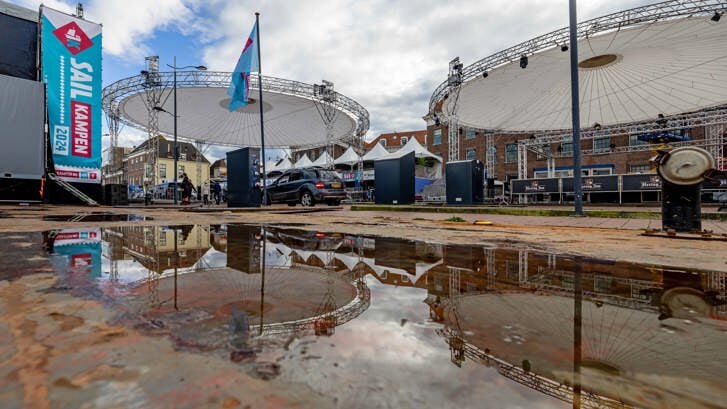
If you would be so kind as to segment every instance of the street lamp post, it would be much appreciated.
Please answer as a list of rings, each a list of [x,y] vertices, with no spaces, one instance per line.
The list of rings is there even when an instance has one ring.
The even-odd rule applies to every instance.
[[[172,65],[167,64],[167,66],[173,69],[173,113],[171,114],[173,117],[173,157],[174,169],[173,173],[174,179],[174,190],[173,194],[174,198],[174,205],[178,204],[178,199],[177,195],[178,191],[178,163],[177,140],[177,117],[178,119],[177,110],[177,70],[189,68],[193,68],[197,70],[203,71],[207,70],[206,66],[201,65],[195,66],[190,65],[181,67],[176,67],[176,56],[174,56]],[[154,107],[155,110],[169,112],[160,107]]]

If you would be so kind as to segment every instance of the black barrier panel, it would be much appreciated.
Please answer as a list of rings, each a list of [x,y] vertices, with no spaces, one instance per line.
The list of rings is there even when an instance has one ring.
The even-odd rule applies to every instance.
[[[477,160],[460,161],[450,162],[446,164],[446,188],[447,204],[452,205],[464,205],[481,204],[484,200],[483,194],[484,190],[484,166],[482,162]]]
[[[414,152],[411,152],[399,158],[378,160],[374,161],[375,179],[375,204],[409,204],[414,203],[415,199],[414,193],[415,177],[415,157]]]
[[[37,23],[8,15],[0,12],[0,55],[0,74],[30,80],[37,80],[36,60],[37,48],[37,39],[38,27]]]
[[[104,204],[112,206],[119,206],[128,205],[128,185],[124,184],[105,184],[103,190]]]
[[[261,274],[261,251],[263,242],[262,231],[259,226],[243,225],[233,225],[227,225],[227,267],[249,274]]]
[[[622,191],[626,192],[633,191],[657,191],[661,190],[662,186],[661,178],[656,174],[635,174],[631,175],[622,175]]]
[[[549,193],[559,193],[559,179],[555,178],[548,179],[516,179],[511,181],[512,193],[517,194],[526,194]]]
[[[260,156],[260,149],[256,148],[244,148],[232,151],[226,153],[228,172],[228,190],[227,197],[228,207],[259,207],[261,204],[261,194],[259,174]]]
[[[701,208],[700,185],[690,185],[684,186],[665,183],[662,192],[662,229],[665,230],[671,229],[680,232],[686,232],[701,231]]]
[[[586,176],[582,177],[582,192],[618,192],[618,175],[609,175],[607,176]],[[574,192],[574,187],[573,178],[562,178],[562,186],[563,192]]]

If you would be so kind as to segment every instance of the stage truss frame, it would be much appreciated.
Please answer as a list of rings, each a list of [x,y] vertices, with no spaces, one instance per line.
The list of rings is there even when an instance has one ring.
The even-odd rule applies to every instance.
[[[119,113],[119,104],[126,98],[132,95],[149,91],[150,86],[147,78],[142,74],[116,81],[103,89],[102,106],[105,112]],[[338,140],[357,145],[357,141],[363,138],[370,126],[369,113],[364,107],[349,97],[331,90],[335,97],[332,102],[324,102],[350,117],[355,123],[355,131],[351,134]],[[177,88],[226,88],[230,85],[231,72],[205,71],[194,71],[177,71]],[[317,103],[323,103],[322,96],[315,94],[314,85],[297,81],[268,76],[262,76],[262,91],[276,93],[304,98]],[[171,92],[174,72],[156,72],[153,87],[167,89]],[[113,119],[135,128],[146,130],[147,126],[132,121],[120,115],[114,115]],[[258,90],[259,74],[251,73],[251,89]],[[223,143],[219,145],[237,146]],[[301,147],[297,145],[292,147]]]

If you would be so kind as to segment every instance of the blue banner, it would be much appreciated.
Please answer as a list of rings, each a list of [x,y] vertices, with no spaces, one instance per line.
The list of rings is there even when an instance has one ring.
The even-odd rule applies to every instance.
[[[41,49],[42,55],[41,66],[43,79],[47,88],[48,123],[50,136],[50,146],[57,175],[70,182],[101,183],[101,126],[102,68],[101,26],[42,6]]]
[[[81,273],[91,278],[100,278],[102,274],[101,253],[101,232],[99,228],[81,228],[77,229],[65,229],[58,232],[54,238],[53,252],[66,258],[68,271],[74,273]]]

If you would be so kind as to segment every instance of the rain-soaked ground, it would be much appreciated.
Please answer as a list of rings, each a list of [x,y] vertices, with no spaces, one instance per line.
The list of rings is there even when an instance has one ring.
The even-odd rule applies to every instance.
[[[317,394],[332,399],[338,407],[442,408],[455,407],[727,407],[727,336],[726,273],[649,266],[500,247],[452,245],[254,225],[216,225],[134,226],[127,227],[67,229],[42,233],[44,251],[59,279],[49,291],[100,301],[113,313],[110,323],[171,340],[177,351],[228,360],[255,378],[306,385]],[[18,261],[9,260],[0,280],[14,280],[37,271]],[[0,237],[7,241],[33,241],[28,234]]]

